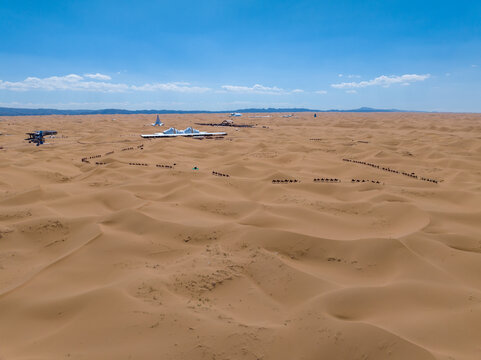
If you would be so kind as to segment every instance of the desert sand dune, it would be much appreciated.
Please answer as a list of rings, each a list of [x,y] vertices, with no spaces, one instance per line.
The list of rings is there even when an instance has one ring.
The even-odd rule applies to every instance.
[[[481,360],[481,118],[478,114],[413,114],[409,113],[319,114],[300,113],[288,119],[276,114],[269,118],[242,118],[242,123],[257,124],[256,128],[228,128],[224,139],[141,139],[139,134],[155,132],[152,115],[0,117],[0,243],[0,359],[313,359],[404,359]],[[221,122],[226,114],[163,115],[162,120],[168,127],[184,128],[196,122]],[[38,148],[24,141],[25,131],[55,129],[59,135]]]

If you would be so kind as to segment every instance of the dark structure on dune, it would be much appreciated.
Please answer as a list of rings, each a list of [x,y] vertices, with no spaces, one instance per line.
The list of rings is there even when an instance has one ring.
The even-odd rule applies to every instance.
[[[220,123],[194,123],[197,125],[212,126],[216,126],[235,127],[246,128],[250,128],[254,127],[254,125],[242,124],[235,124],[232,120],[228,119],[229,120],[224,120]]]

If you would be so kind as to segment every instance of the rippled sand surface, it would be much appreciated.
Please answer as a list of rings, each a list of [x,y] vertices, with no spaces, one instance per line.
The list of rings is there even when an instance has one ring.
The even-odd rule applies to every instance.
[[[197,125],[197,129],[229,132],[225,139],[140,139],[139,134],[153,132],[154,115],[0,117],[0,242],[0,360],[25,359],[340,359],[432,359],[455,360],[481,359],[481,115],[459,114],[321,114],[316,118],[307,113],[284,119],[278,113],[269,118],[236,117],[238,123],[259,124],[254,128],[213,128]],[[169,115],[161,117],[167,126],[182,128],[199,122],[219,122],[227,116],[219,115]],[[25,131],[58,129],[58,136],[39,148],[23,141]]]

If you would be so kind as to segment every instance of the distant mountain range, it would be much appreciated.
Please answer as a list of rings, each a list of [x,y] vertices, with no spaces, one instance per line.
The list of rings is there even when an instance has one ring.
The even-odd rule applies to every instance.
[[[208,111],[200,110],[196,111],[174,110],[134,110],[112,109],[90,110],[70,110],[48,109],[11,108],[0,107],[0,116],[23,116],[46,115],[89,115],[104,114],[108,115],[119,114],[182,114],[205,113],[230,113],[234,112],[243,113],[277,113],[310,112],[405,112],[404,110],[390,109],[378,109],[366,107],[362,107],[357,109],[345,110],[334,109],[328,110],[316,110],[304,108],[253,108],[232,110],[220,111]]]

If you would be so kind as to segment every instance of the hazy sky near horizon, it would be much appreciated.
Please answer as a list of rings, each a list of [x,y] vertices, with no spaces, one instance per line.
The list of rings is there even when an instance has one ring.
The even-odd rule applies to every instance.
[[[412,110],[481,112],[481,1],[405,0],[270,1],[232,0],[205,1],[45,0],[0,0],[0,106],[17,107],[51,107],[67,109],[93,109],[106,108],[147,109],[223,110],[251,107],[305,107],[317,109],[349,109],[363,106]]]

